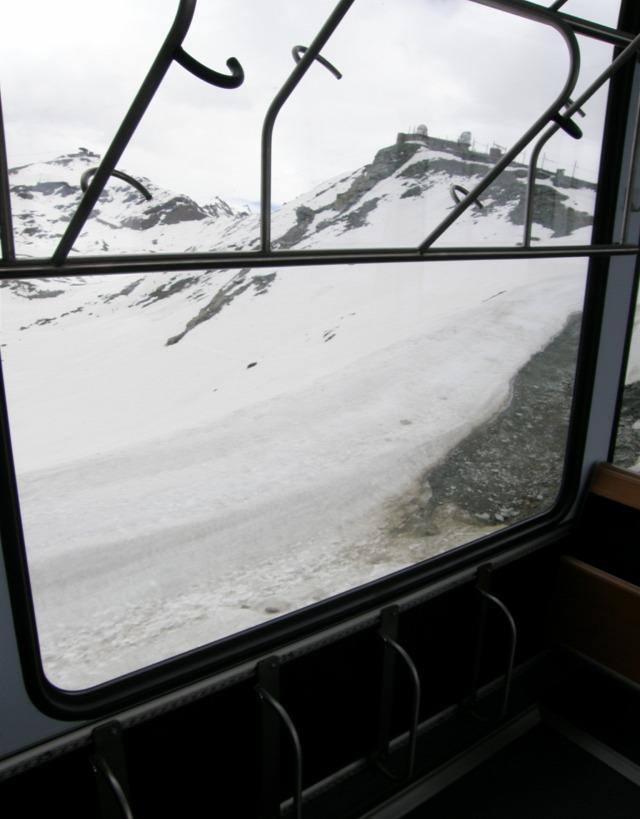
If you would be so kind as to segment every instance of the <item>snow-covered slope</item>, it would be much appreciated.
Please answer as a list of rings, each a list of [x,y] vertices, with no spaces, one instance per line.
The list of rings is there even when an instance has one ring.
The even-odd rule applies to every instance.
[[[135,177],[153,197],[148,202],[136,188],[113,176],[106,186],[87,224],[74,248],[74,252],[94,255],[112,252],[130,253],[166,251],[189,249],[191,244],[202,246],[204,232],[217,235],[228,223],[247,215],[248,211],[235,211],[220,198],[202,207],[186,196],[162,190],[145,178]],[[13,214],[16,230],[16,247],[18,255],[24,257],[50,256],[83,195],[80,185],[83,174],[98,167],[100,157],[85,149],[52,160],[10,169]]]
[[[509,400],[511,380],[528,359],[561,331],[569,315],[582,309],[585,263],[570,260],[561,262],[444,263],[263,269],[6,283],[2,291],[2,350],[23,518],[45,667],[53,682],[70,688],[90,685],[229,634],[404,567],[479,533],[470,525],[424,537],[392,537],[388,523],[389,505],[414,491],[421,477],[476,427],[499,412]],[[450,185],[472,186],[482,165],[416,143],[382,149],[369,166],[328,183],[274,212],[273,235],[278,247],[416,246],[451,204]],[[210,209],[155,189],[152,203],[114,178],[75,248],[89,253],[253,247],[257,236],[257,216],[235,213],[220,200]],[[17,248],[33,255],[50,254],[79,191],[65,192],[97,158],[85,152],[16,171],[16,223],[25,227]],[[519,168],[496,181],[482,202],[447,234],[443,244],[513,244],[520,240],[524,186]],[[542,180],[544,202],[533,234],[549,240],[584,241],[593,192],[588,186],[561,190]]]
[[[276,248],[416,247],[453,207],[452,185],[471,189],[492,166],[478,154],[463,155],[432,149],[418,142],[403,142],[380,150],[368,166],[323,184],[274,211],[272,232]],[[246,209],[235,211],[220,198],[202,207],[186,196],[164,191],[145,178],[136,177],[154,197],[148,202],[136,189],[116,177],[111,178],[72,252],[88,254],[232,250],[251,249],[257,244],[258,219]],[[99,157],[84,148],[73,154],[11,170],[12,204],[17,232],[17,252],[23,256],[50,256],[80,199],[82,175],[99,164]],[[473,207],[439,240],[441,245],[516,244],[521,240],[527,170],[523,166],[514,166],[503,173],[482,196],[481,207]],[[534,240],[586,241],[595,199],[595,185],[539,172],[534,217]]]
[[[319,187],[275,212],[273,233],[282,248],[294,246],[307,248],[362,247],[417,247],[442,220],[453,206],[452,187],[457,186],[470,191],[492,167],[488,161],[480,161],[474,154],[467,157],[431,148],[418,142],[406,142],[382,149],[377,153],[372,163],[357,171]],[[473,206],[442,236],[438,244],[444,246],[475,245],[515,245],[521,242],[527,172],[523,166],[514,166],[504,172],[483,194],[479,207]],[[574,242],[587,240],[595,198],[595,186],[580,181],[564,180],[561,188],[554,184],[554,178],[542,173],[536,185],[536,203],[534,213],[534,240]],[[293,210],[295,214],[295,226],[291,227]]]

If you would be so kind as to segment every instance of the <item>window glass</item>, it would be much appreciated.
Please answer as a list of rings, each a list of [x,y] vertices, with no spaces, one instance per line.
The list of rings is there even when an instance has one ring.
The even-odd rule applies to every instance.
[[[558,96],[567,76],[569,61],[565,41],[553,27],[473,2],[368,1],[355,2],[321,53],[342,76],[340,81],[321,63],[313,64],[276,118],[273,135],[272,236],[276,249],[360,248],[371,243],[360,227],[376,229],[376,247],[417,247],[436,229],[465,191],[474,188]],[[227,57],[236,56],[244,66],[245,81],[237,90],[212,87],[173,63],[117,166],[144,184],[153,198],[147,201],[134,188],[114,178],[107,185],[73,251],[92,254],[244,249],[255,236],[260,195],[260,150],[263,121],[272,100],[294,67],[292,47],[310,45],[334,5],[326,0],[310,4],[289,0],[251,6],[225,1],[199,5],[183,46],[196,58],[223,73]],[[177,7],[175,0],[109,3],[87,16],[85,2],[67,0],[55,5],[31,0],[11,6],[0,36],[0,63],[14,214],[18,252],[28,257],[51,255],[80,199],[81,176],[98,166],[170,26]],[[592,219],[605,94],[605,88],[573,115],[584,136],[576,141],[561,131],[543,147],[537,166],[532,243],[587,243]],[[516,245],[522,243],[529,146],[438,241],[439,245]],[[610,61],[611,47],[580,37],[582,72],[574,96],[582,92]],[[381,204],[398,194],[393,218]]]
[[[545,261],[249,270],[44,282],[9,282],[2,290],[2,351],[24,530],[45,669],[52,682],[63,687],[84,687],[246,628],[372,580],[547,509],[558,494],[586,268],[583,260]]]
[[[559,493],[588,259],[530,259],[291,267],[262,265],[216,269],[3,281],[0,291],[0,340],[25,541],[44,668],[54,685],[79,690],[255,626],[415,564],[548,510]],[[568,69],[567,48],[555,30],[475,2],[373,1],[354,5],[321,53],[332,66],[314,63],[277,118],[273,134],[272,237],[275,250],[416,247],[533,123],[560,91]],[[231,55],[243,63],[246,83],[235,91],[207,86],[174,63],[118,166],[152,194],[150,202],[125,179],[111,179],[71,255],[254,250],[259,246],[260,136],[267,107],[293,68],[292,46],[309,46],[335,4],[331,1],[199,5],[184,46],[195,58],[223,73]],[[80,198],[79,179],[98,164],[175,16],[176,1],[113,2],[88,19],[85,4],[70,0],[52,6],[32,0],[12,6],[0,54],[18,257],[50,256]],[[590,242],[606,87],[573,117],[584,133],[578,142],[560,131],[546,143],[537,164],[531,245]],[[440,239],[437,246],[518,246],[522,244],[529,145]],[[579,95],[610,61],[611,47],[580,38],[583,70],[573,96]]]

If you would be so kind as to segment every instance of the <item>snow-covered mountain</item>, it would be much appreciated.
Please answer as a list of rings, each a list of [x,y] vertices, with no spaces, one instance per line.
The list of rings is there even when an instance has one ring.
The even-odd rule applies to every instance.
[[[205,224],[209,228],[246,216],[248,211],[236,212],[220,198],[202,207],[187,196],[160,189],[146,178],[136,178],[153,196],[148,202],[138,190],[114,176],[107,184],[74,251],[92,255],[111,252],[152,252],[162,239],[163,250],[187,250],[193,237],[195,242]],[[98,166],[101,157],[83,148],[50,161],[31,164],[10,170],[10,184],[18,255],[29,257],[47,256],[51,254],[82,197],[81,180],[84,174]]]
[[[419,141],[401,141],[379,151],[369,165],[321,185],[275,211],[273,233],[276,248],[386,247],[417,246],[452,206],[452,186],[471,188],[491,167],[494,158],[465,150],[443,149],[443,141],[437,139],[438,149]],[[149,202],[135,188],[116,178],[111,178],[73,251],[85,254],[230,250],[250,249],[257,242],[257,218],[246,209],[236,211],[220,198],[202,207],[187,196],[162,190],[145,178],[136,177],[153,196]],[[75,153],[10,170],[18,253],[23,256],[50,256],[81,197],[80,181],[83,174],[98,165],[100,157],[84,148]],[[514,166],[503,173],[482,197],[481,207],[475,207],[448,231],[444,244],[515,244],[520,240],[527,172],[523,166]],[[554,174],[540,172],[536,188],[535,221],[538,239],[566,239],[590,224],[596,186],[567,177],[561,172]]]
[[[281,249],[416,247],[453,205],[452,188],[472,188],[492,165],[488,156],[453,150],[431,148],[420,141],[400,141],[378,152],[370,165],[321,185],[278,209],[273,216],[274,247]],[[136,189],[114,177],[108,184],[72,252],[94,255],[117,253],[250,250],[258,244],[258,216],[247,209],[236,211],[220,198],[202,207],[188,197],[160,189],[149,180],[136,177],[154,197],[148,203]],[[18,256],[51,256],[81,197],[80,178],[99,163],[99,156],[81,148],[75,153],[11,170],[12,202]],[[174,303],[192,302],[197,305],[181,330],[166,340],[171,345],[243,294],[265,293],[277,275],[275,269],[262,272],[244,269],[220,282],[220,275],[210,273],[165,275],[158,287],[155,279],[128,281],[123,288],[117,279],[103,285],[98,301],[145,307],[159,299],[172,298]],[[518,245],[521,240],[527,174],[524,167],[514,166],[503,173],[482,196],[481,207],[473,207],[447,231],[439,245]],[[587,242],[596,189],[592,183],[546,174],[537,182],[533,241]],[[21,282],[5,282],[19,297],[47,299],[47,312],[34,321],[52,321],[66,311],[62,298],[57,306],[52,299],[74,285],[61,279],[55,286]]]
[[[407,566],[519,517],[516,500],[487,492],[486,506],[457,510],[449,497],[438,513],[429,517],[431,471],[462,441],[509,405],[515,377],[533,356],[561,334],[570,316],[581,310],[586,268],[584,260],[522,261],[274,268],[4,282],[0,295],[2,353],[24,525],[45,667],[55,684],[80,688],[219,638]],[[369,165],[328,182],[274,211],[272,234],[278,248],[416,247],[453,205],[451,186],[469,189],[489,168],[489,158],[410,138],[380,150]],[[111,179],[73,253],[111,253],[251,249],[258,240],[258,216],[230,208],[221,199],[205,207],[140,180],[154,195],[149,202],[123,181]],[[50,256],[80,196],[79,179],[99,158],[86,150],[12,171],[14,221],[21,255]],[[513,245],[521,241],[525,168],[507,170],[440,240],[441,245]],[[534,235],[538,241],[584,242],[591,220],[594,186],[556,176],[539,180]],[[540,491],[542,507],[553,501],[554,481]],[[418,516],[424,526],[404,525]]]

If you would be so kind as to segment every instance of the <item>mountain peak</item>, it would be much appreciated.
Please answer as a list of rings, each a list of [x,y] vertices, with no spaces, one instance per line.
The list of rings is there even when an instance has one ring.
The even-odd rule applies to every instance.
[[[153,230],[193,223],[210,223],[217,220],[233,220],[239,215],[219,196],[210,204],[202,207],[188,196],[164,190],[146,178],[132,174],[133,178],[140,182],[153,196],[148,202],[127,181],[113,176],[107,183],[73,250],[91,254],[107,252],[157,252],[160,240]],[[83,146],[78,149],[51,159],[13,168],[9,171],[18,254],[29,256],[47,256],[51,254],[82,197],[81,180],[84,174],[99,167],[101,156]],[[172,250],[185,250],[193,240],[187,231],[183,237],[177,237],[174,230],[169,243]],[[143,240],[139,235],[142,231],[148,234]]]
[[[398,134],[395,143],[378,150],[370,163],[338,179],[330,180],[273,212],[274,247],[309,249],[348,247],[417,247],[465,191],[473,189],[502,155],[502,149],[495,145],[486,152],[475,150],[470,133],[464,130],[457,141],[428,136],[426,126],[420,126],[415,132]],[[168,191],[133,173],[133,177],[153,194],[148,202],[127,181],[113,176],[107,183],[73,250],[88,254],[240,250],[256,247],[259,219],[247,208],[236,210],[218,196],[203,206],[184,194]],[[81,198],[81,176],[101,163],[99,155],[84,147],[53,159],[10,170],[18,252],[23,255],[50,256]],[[445,234],[449,245],[498,244],[516,245],[521,241],[527,173],[527,167],[513,162],[484,192],[479,203],[467,211]],[[538,170],[536,181],[534,219],[537,239],[548,241],[565,237],[591,224],[595,184],[569,177],[560,169],[554,173]]]

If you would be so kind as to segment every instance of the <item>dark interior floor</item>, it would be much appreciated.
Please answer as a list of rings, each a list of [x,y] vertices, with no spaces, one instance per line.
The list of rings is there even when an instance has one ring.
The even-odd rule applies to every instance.
[[[407,815],[405,819],[455,819],[460,816],[469,819],[495,819],[499,817],[517,817],[521,819],[631,819],[640,817],[640,789],[628,779],[546,725],[542,724],[533,728],[506,748]]]

